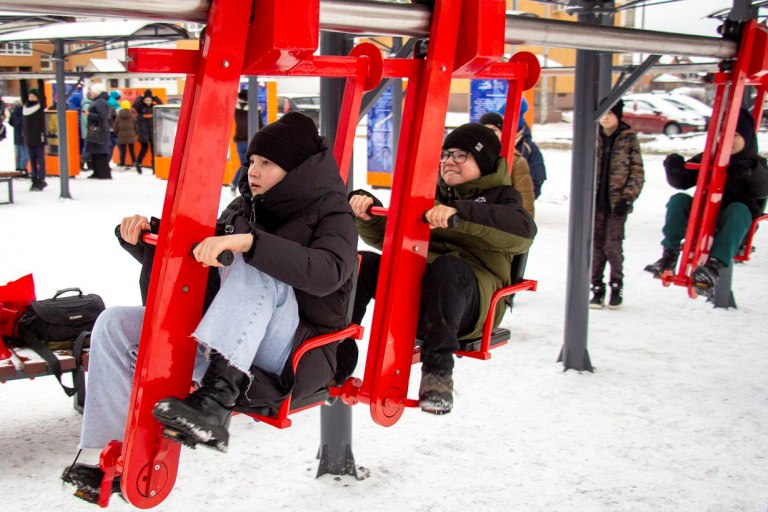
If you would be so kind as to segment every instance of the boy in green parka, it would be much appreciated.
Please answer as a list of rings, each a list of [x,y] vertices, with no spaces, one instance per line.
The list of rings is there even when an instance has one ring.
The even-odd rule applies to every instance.
[[[435,206],[425,213],[425,219],[432,229],[425,273],[423,279],[418,334],[424,342],[421,350],[422,374],[419,395],[420,407],[426,412],[441,414],[450,412],[453,406],[452,353],[459,348],[459,339],[479,338],[492,295],[497,289],[511,284],[510,268],[513,256],[527,252],[536,233],[535,223],[523,206],[520,194],[512,188],[506,161],[500,156],[501,145],[493,130],[476,123],[468,123],[457,128],[444,139],[440,161]],[[365,243],[382,250],[386,218],[369,216],[369,208],[382,203],[368,192],[357,190],[350,195],[350,203],[357,219],[358,232]],[[352,321],[358,323],[363,319],[368,302],[375,297],[380,258],[379,253],[363,252]],[[500,302],[494,313],[494,326],[499,325],[504,313],[504,303]],[[356,353],[352,363],[338,362],[351,372],[356,361]],[[457,224],[450,221],[455,215],[461,220]]]

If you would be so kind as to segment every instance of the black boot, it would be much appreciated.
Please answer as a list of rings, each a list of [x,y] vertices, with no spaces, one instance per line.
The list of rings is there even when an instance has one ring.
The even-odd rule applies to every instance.
[[[88,465],[79,463],[75,463],[65,469],[61,477],[63,483],[74,485],[76,488],[75,496],[91,503],[97,504],[100,498],[101,486],[104,476],[104,474],[98,465]],[[120,477],[113,478],[111,493],[121,493],[120,484]]]
[[[593,294],[588,306],[592,309],[602,309],[604,305],[605,293],[606,289],[604,283],[593,284],[591,290]]]
[[[699,294],[710,298],[714,296],[714,292],[722,269],[726,265],[714,258],[709,258],[705,264],[696,268],[691,275],[693,285]]]
[[[673,272],[678,260],[680,249],[671,249],[665,248],[662,257],[654,263],[648,265],[643,269],[646,271],[652,273],[655,278],[660,278],[663,273],[668,270]]]
[[[203,379],[201,387],[184,399],[172,397],[159,400],[152,411],[155,418],[166,427],[163,435],[180,443],[194,448],[196,444],[201,443],[223,452],[227,452],[228,440],[228,428],[232,410],[244,384],[248,382],[248,376],[231,365],[223,357],[215,355]]]
[[[435,373],[422,370],[422,374],[419,391],[419,404],[422,411],[438,415],[446,414],[451,412],[453,405],[453,388],[452,371],[439,372]]]
[[[623,283],[620,281],[614,281],[610,283],[611,294],[610,292],[609,305],[607,306],[611,309],[619,309],[622,307],[623,297]]]
[[[42,187],[40,185],[40,180],[32,178],[32,182],[30,187],[30,191],[42,191]]]

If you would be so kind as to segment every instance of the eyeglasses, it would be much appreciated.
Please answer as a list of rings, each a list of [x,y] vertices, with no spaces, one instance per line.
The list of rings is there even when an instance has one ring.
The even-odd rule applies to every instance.
[[[458,150],[450,151],[445,150],[441,152],[440,158],[440,162],[446,162],[450,156],[456,164],[463,164],[467,159],[468,153],[462,150]]]

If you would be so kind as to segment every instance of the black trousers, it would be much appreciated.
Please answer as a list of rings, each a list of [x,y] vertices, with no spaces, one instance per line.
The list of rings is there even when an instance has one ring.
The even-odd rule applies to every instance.
[[[479,316],[479,294],[477,280],[469,265],[455,256],[442,256],[427,266],[422,283],[422,292],[418,328],[418,337],[423,340],[421,360],[422,358],[422,371],[442,374],[450,372],[455,364],[451,353],[459,348],[459,338],[473,330]],[[375,297],[379,273],[380,255],[372,252],[361,252],[362,257],[355,298],[352,321],[357,324],[362,321],[369,303]],[[355,367],[348,368],[350,361],[345,351],[356,351],[356,345],[353,350],[346,341],[339,348],[338,363],[350,373]]]
[[[126,148],[130,155],[132,161],[131,165],[134,165],[136,161],[136,157],[133,143],[129,144],[118,144],[119,156],[119,166],[126,166]]]
[[[152,167],[154,170],[154,149],[153,144],[150,140],[150,142],[140,142],[140,147],[139,154],[135,161],[141,165],[148,151],[152,158]]]
[[[93,168],[93,173],[91,177],[99,179],[112,179],[110,166],[109,164],[110,156],[106,154],[92,154],[91,156]]]

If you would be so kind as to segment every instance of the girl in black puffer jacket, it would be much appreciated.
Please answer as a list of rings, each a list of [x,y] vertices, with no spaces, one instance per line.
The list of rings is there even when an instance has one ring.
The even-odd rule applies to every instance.
[[[206,239],[194,248],[194,257],[208,267],[222,267],[216,258],[227,249],[236,254],[232,266],[210,271],[203,317],[193,335],[210,354],[210,364],[199,349],[193,379],[203,385],[185,399],[171,397],[158,401],[152,414],[184,444],[202,443],[223,451],[227,450],[229,417],[233,408],[264,407],[276,408],[291,391],[296,399],[328,386],[336,371],[336,344],[319,347],[304,355],[294,376],[290,355],[309,338],[346,327],[353,271],[357,263],[357,234],[352,211],[347,201],[346,190],[332,154],[311,119],[301,113],[289,113],[256,134],[248,146],[249,170],[240,181],[241,196],[232,201],[217,220],[217,235]],[[100,448],[123,435],[132,383],[131,379],[145,308],[109,308],[100,316],[92,334],[89,380],[81,437],[81,448]],[[151,262],[154,250],[137,245],[141,231],[151,229],[148,219],[138,215],[124,219],[117,234],[122,245],[141,262]],[[76,463],[62,477],[68,482],[100,481],[100,468]]]

